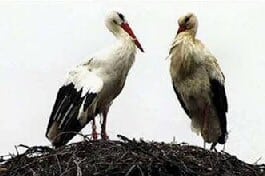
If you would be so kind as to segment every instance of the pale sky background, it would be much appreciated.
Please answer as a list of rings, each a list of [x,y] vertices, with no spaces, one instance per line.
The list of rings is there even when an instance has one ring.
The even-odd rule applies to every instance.
[[[229,138],[226,147],[226,151],[242,160],[252,163],[262,156],[261,162],[265,163],[265,92],[265,60],[264,56],[265,44],[264,24],[265,10],[265,4],[261,2],[238,2],[230,3],[222,1],[216,2],[131,1],[121,2],[116,1],[62,2],[28,2],[4,2],[0,1],[0,83],[1,87],[0,96],[0,156],[14,151],[14,145],[20,144],[33,145],[50,145],[45,135],[48,120],[58,89],[64,81],[67,71],[97,51],[112,44],[116,40],[104,25],[105,15],[112,10],[117,10],[124,14],[145,50],[145,53],[138,53],[133,67],[130,72],[124,89],[120,95],[114,102],[109,113],[107,129],[111,139],[116,139],[116,134],[121,134],[131,137],[170,142],[175,135],[177,142],[185,142],[195,145],[202,146],[203,142],[201,137],[191,132],[189,119],[181,108],[172,88],[169,72],[169,60],[165,60],[171,43],[177,31],[177,18],[189,12],[193,12],[198,16],[199,22],[198,36],[218,59],[226,78],[226,88],[229,106],[228,121]],[[91,126],[89,124],[83,132],[90,133]]]

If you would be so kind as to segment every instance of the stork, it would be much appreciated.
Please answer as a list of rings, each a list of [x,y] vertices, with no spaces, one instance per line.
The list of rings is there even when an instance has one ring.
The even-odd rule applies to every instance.
[[[50,116],[46,133],[46,137],[49,139],[53,146],[58,147],[65,144],[70,140],[88,123],[92,120],[93,122],[93,139],[97,139],[97,135],[94,118],[98,115],[103,116],[103,121],[101,125],[101,139],[108,139],[106,132],[106,120],[109,109],[113,101],[121,92],[124,86],[127,75],[135,60],[136,50],[138,47],[143,53],[144,51],[125,18],[123,14],[114,11],[106,15],[105,24],[109,31],[116,37],[118,41],[116,44],[105,50],[96,54],[83,63],[77,66],[71,71],[68,73],[66,81],[59,90]]]
[[[182,107],[191,120],[191,127],[194,132],[201,135],[204,141],[204,149],[206,143],[212,143],[210,150],[215,149],[216,143],[225,144],[227,136],[227,126],[226,115],[228,108],[227,100],[225,90],[225,78],[217,62],[217,60],[204,45],[201,41],[196,38],[198,23],[197,17],[193,13],[189,13],[177,19],[179,27],[169,52],[170,64],[170,73],[173,84],[173,88]]]

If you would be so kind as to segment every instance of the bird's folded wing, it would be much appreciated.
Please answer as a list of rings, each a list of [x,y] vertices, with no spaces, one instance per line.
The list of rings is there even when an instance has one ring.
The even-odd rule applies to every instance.
[[[49,131],[49,129],[55,121],[60,131],[78,131],[74,128],[80,128],[79,116],[81,111],[85,111],[93,102],[96,97],[101,90],[103,86],[103,80],[99,77],[93,72],[83,66],[79,66],[71,72],[70,72],[64,85],[58,90],[56,101],[53,107],[53,109],[50,117],[46,135]]]
[[[206,58],[205,66],[207,71],[209,75],[209,79],[212,93],[213,93],[212,100],[216,108],[219,113],[224,113],[228,111],[228,107],[226,95],[225,90],[225,79],[224,75],[221,70],[220,66],[219,66],[215,57],[211,56],[210,58],[210,56]]]
[[[219,119],[221,129],[221,133],[222,133],[218,140],[218,143],[223,144],[224,144],[226,139],[227,133],[227,126],[226,113],[228,110],[228,106],[226,94],[225,89],[225,79],[223,74],[215,58],[212,58],[206,67],[209,74],[209,79],[211,92],[211,96],[212,102],[215,107],[217,115]]]

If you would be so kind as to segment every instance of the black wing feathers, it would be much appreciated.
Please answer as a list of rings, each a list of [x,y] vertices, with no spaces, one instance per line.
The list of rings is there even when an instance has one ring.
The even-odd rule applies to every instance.
[[[222,134],[218,140],[218,143],[223,144],[225,143],[225,139],[227,134],[227,128],[226,113],[228,110],[228,105],[225,91],[225,87],[219,81],[215,79],[211,79],[213,80],[210,80],[211,90],[213,94],[212,99],[212,100],[217,112],[217,114],[219,118],[221,129]]]
[[[177,89],[174,85],[174,82],[173,84],[173,88],[181,105],[187,115],[191,118],[190,113],[188,109],[185,104],[185,103]]]
[[[84,109],[88,108],[89,106],[97,95],[96,93],[87,93],[86,96],[85,100]]]
[[[76,135],[76,132],[79,132],[83,127],[83,126],[78,119],[78,115],[82,104],[85,98],[84,106],[84,110],[90,106],[97,94],[95,93],[86,93],[86,95],[82,97],[82,89],[78,91],[75,87],[73,83],[70,83],[70,84],[62,86],[59,90],[57,94],[57,98],[52,111],[47,128],[46,137],[49,131],[49,130],[55,121],[58,125],[58,130],[60,133],[58,139],[54,141],[53,145],[56,146],[60,146],[65,144]]]
[[[228,110],[228,106],[225,90],[224,84],[223,86],[218,80],[214,79],[212,79],[211,81],[210,79],[211,89],[213,93],[213,101],[215,105],[218,110],[218,111],[227,112]]]

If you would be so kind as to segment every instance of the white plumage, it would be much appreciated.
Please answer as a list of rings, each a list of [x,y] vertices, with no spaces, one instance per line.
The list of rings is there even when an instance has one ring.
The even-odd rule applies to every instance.
[[[79,66],[74,70],[68,73],[67,79],[64,85],[68,85],[71,83],[75,84],[74,85],[74,88],[78,91],[82,90],[81,96],[84,97],[87,92],[96,93],[100,92],[103,86],[103,80],[98,76],[97,76],[95,72],[89,71],[86,66],[83,65]]]
[[[104,140],[108,138],[105,131],[107,114],[114,98],[119,95],[124,86],[127,75],[135,59],[136,47],[143,51],[142,47],[122,14],[118,12],[111,12],[106,18],[105,22],[107,27],[114,35],[118,40],[117,44],[96,54],[87,61],[79,65],[71,71],[70,71],[64,84],[59,90],[57,94],[57,98],[52,111],[46,133],[46,135],[53,145],[57,147],[65,144],[90,121],[93,120],[93,125],[94,123],[94,118],[99,114],[103,116],[103,122],[101,126],[101,136]],[[93,138],[96,140],[97,136],[94,125],[93,129]]]

